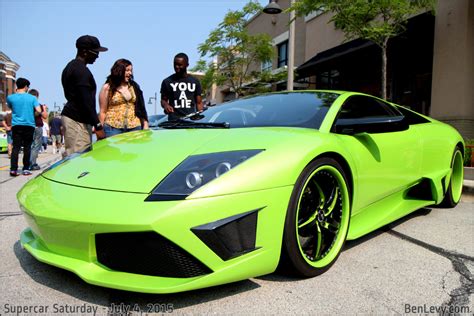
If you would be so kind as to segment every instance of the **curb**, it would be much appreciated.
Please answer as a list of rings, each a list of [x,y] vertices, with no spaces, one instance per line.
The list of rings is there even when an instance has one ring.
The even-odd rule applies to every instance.
[[[462,192],[463,194],[474,195],[474,180],[464,180],[463,183],[463,190]]]
[[[464,179],[467,180],[474,180],[474,167],[464,167]]]
[[[40,163],[41,164],[39,164],[42,170],[48,167],[54,163],[62,159],[61,157],[54,157],[50,159]]]
[[[474,198],[474,167],[464,167],[464,177],[462,194],[465,196],[469,196]]]

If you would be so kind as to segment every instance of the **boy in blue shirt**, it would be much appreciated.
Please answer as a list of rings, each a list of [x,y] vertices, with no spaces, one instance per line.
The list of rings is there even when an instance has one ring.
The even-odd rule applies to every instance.
[[[7,105],[12,111],[12,130],[13,146],[11,158],[10,176],[18,176],[18,158],[21,147],[23,147],[23,175],[31,175],[30,169],[30,159],[31,145],[33,140],[33,136],[35,128],[35,122],[34,115],[35,111],[41,114],[41,108],[36,97],[27,93],[31,82],[24,78],[18,78],[16,82],[17,89],[15,94],[9,95],[7,98]]]

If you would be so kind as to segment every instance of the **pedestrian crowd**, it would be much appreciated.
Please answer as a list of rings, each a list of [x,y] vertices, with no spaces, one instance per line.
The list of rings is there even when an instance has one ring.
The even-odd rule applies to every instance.
[[[67,101],[60,115],[57,113],[48,120],[48,106],[39,103],[39,92],[35,89],[30,89],[30,82],[24,78],[18,78],[16,93],[7,97],[7,104],[12,112],[1,123],[7,132],[8,144],[8,154],[11,160],[10,176],[31,175],[31,170],[38,170],[42,167],[37,164],[38,153],[47,149],[48,140],[51,139],[53,154],[61,151],[64,158],[74,153],[92,150],[92,132],[99,140],[119,134],[149,128],[147,113],[142,90],[133,77],[133,66],[131,61],[121,58],[114,63],[99,93],[99,112],[96,108],[96,95],[97,87],[94,77],[86,65],[94,63],[101,52],[107,52],[107,48],[102,46],[96,37],[89,35],[83,35],[76,40],[77,53],[75,58],[68,63],[62,72],[61,79],[65,97]],[[177,120],[195,112],[201,112],[203,108],[200,81],[188,73],[189,59],[185,53],[179,53],[172,59],[175,73],[163,80],[161,87],[161,105],[170,120]],[[18,159],[21,148],[23,148],[23,166],[21,174],[18,170]],[[64,150],[60,149],[64,142]]]

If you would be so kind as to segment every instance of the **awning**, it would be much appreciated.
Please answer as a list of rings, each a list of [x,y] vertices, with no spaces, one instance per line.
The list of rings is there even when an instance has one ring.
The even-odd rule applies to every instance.
[[[366,47],[369,47],[375,45],[373,42],[363,39],[356,39],[351,41],[335,47],[319,53],[298,67],[297,70],[299,72],[303,72],[317,65],[335,58],[348,54]]]

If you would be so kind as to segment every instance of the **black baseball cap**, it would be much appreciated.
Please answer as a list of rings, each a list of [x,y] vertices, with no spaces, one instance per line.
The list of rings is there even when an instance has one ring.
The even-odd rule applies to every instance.
[[[101,46],[99,41],[96,37],[89,35],[83,35],[76,40],[76,48],[81,49],[86,49],[93,50],[99,52],[104,52],[108,50],[109,49]]]

